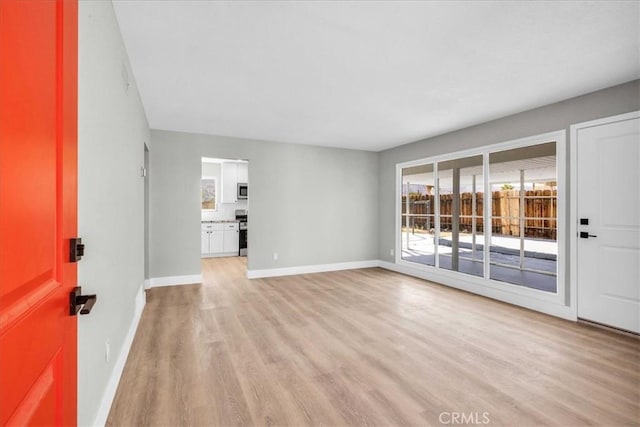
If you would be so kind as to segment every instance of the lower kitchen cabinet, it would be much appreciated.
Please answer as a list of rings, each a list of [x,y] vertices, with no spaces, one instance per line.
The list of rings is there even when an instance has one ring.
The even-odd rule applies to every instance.
[[[210,244],[209,231],[204,229],[204,227],[203,226],[201,233],[201,254],[205,254],[209,253]]]
[[[233,253],[238,255],[239,247],[239,223],[225,223],[224,226],[225,226],[223,234],[224,234],[223,245],[223,252],[228,253]]]
[[[203,257],[228,256],[238,255],[239,245],[239,227],[238,223],[202,223],[201,238],[201,253]]]
[[[214,254],[218,254],[224,252],[223,247],[224,249],[224,232],[220,230],[213,230],[210,235],[210,253]]]

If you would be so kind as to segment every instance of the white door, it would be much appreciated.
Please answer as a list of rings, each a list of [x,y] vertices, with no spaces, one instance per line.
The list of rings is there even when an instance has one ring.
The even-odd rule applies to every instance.
[[[640,334],[640,119],[637,114],[614,117],[611,122],[593,126],[577,127],[577,165],[577,284],[578,317]]]

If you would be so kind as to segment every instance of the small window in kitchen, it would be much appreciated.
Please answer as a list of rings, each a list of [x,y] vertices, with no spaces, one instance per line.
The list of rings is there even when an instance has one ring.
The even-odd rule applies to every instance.
[[[202,210],[215,211],[217,210],[217,204],[216,177],[202,177],[201,182],[201,202]]]

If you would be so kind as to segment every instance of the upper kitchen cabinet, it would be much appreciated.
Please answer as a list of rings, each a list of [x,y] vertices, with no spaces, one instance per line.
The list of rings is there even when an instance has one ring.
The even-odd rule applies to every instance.
[[[238,171],[238,164],[234,162],[226,162],[222,164],[222,203],[237,203],[237,193]]]
[[[237,166],[237,182],[240,183],[248,183],[248,163],[238,163]]]
[[[228,162],[224,162],[222,165],[222,203],[235,203],[238,201],[237,188],[238,183],[248,183],[248,163]]]

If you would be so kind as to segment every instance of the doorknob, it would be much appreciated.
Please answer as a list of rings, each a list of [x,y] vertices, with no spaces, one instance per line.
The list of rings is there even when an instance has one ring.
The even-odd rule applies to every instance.
[[[588,239],[590,237],[597,237],[597,235],[593,235],[588,233],[589,232],[580,232],[579,235],[580,238],[583,238]]]
[[[70,294],[70,315],[74,316],[78,314],[79,311],[81,315],[90,313],[91,310],[97,299],[97,297],[95,294],[91,295],[81,295],[81,287],[75,287]]]

